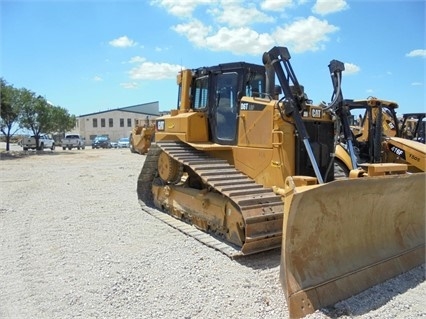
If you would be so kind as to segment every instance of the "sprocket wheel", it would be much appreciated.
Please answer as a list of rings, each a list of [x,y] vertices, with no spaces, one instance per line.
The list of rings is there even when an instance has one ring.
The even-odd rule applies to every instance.
[[[183,165],[174,159],[170,157],[167,153],[163,152],[159,155],[158,164],[158,171],[159,175],[162,180],[171,184],[177,184],[181,179],[183,172]]]

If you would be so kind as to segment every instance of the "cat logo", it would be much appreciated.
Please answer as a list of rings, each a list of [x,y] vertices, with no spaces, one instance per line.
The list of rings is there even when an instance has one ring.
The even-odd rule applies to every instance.
[[[322,116],[322,111],[319,109],[312,108],[311,111],[311,117],[314,118],[321,118]]]
[[[165,121],[163,120],[160,120],[156,121],[157,130],[160,131],[164,131],[165,127]]]

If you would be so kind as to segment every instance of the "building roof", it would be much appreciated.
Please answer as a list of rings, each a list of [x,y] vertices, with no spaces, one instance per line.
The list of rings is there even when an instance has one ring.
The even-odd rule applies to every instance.
[[[113,109],[110,109],[102,111],[91,113],[80,115],[77,117],[83,117],[96,115],[106,113],[113,111],[119,111],[126,112],[137,113],[145,115],[159,116],[160,115],[159,108],[159,101],[154,101],[156,102],[152,102],[140,104],[129,106]]]

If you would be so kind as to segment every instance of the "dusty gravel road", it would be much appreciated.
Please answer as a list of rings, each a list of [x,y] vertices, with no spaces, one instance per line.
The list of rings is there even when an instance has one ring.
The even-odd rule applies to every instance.
[[[137,201],[136,182],[145,157],[130,153],[128,149],[93,150],[89,148],[82,151],[56,151],[39,154],[7,156],[1,152],[0,169],[1,198],[0,203],[0,318],[243,318],[288,318],[287,309],[279,281],[279,251],[273,251],[235,261],[181,233],[142,211]],[[426,294],[425,269],[423,265],[405,274],[326,309],[318,311],[306,318],[358,317],[363,318],[411,318],[426,317]]]

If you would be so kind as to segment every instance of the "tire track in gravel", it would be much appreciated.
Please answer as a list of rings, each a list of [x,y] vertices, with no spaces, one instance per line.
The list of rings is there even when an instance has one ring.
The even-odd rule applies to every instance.
[[[25,208],[28,203],[39,202],[38,198],[34,198],[32,190],[37,185],[37,176],[35,178],[27,179],[24,172],[20,171],[19,159],[7,172],[2,169],[1,174],[1,185],[8,180],[8,184],[13,183],[14,194],[8,193],[8,187],[2,187],[1,208],[7,212],[2,218],[1,234],[2,238],[2,245],[6,245],[10,254],[6,255],[2,254],[3,258],[1,264],[6,266],[13,265],[7,269],[13,269],[13,271],[4,271],[5,274],[13,277],[13,285],[2,286],[8,293],[2,293],[1,302],[2,305],[0,314],[4,313],[5,317],[20,315],[25,316],[28,309],[29,313],[38,312],[38,307],[39,301],[37,297],[37,291],[35,287],[32,267],[32,249],[31,232],[34,210]],[[32,300],[31,304],[25,304],[25,307],[13,308],[9,310],[4,310],[3,306],[8,304],[8,300],[2,300],[6,296],[10,296],[24,302],[28,300]],[[6,227],[6,223],[13,223],[12,227]],[[10,201],[13,201],[14,208],[10,208]]]
[[[35,313],[44,314],[51,318],[56,313],[63,313],[69,304],[75,304],[80,297],[77,289],[71,289],[77,280],[72,271],[80,266],[75,253],[77,249],[74,243],[78,242],[81,235],[78,229],[79,222],[72,219],[73,212],[78,216],[82,216],[81,207],[78,198],[83,199],[78,192],[82,185],[91,185],[85,181],[82,183],[77,179],[72,178],[76,183],[68,181],[69,176],[77,176],[81,171],[81,167],[70,162],[67,167],[63,167],[64,158],[47,154],[17,159],[7,171],[2,171],[1,180],[15,181],[14,192],[3,197],[0,207],[6,207],[12,203],[14,208],[12,213],[2,223],[2,241],[8,245],[8,255],[5,259],[6,269],[5,274],[11,277],[8,283],[13,282],[11,286],[4,286],[5,291],[0,298],[0,317],[27,318]],[[62,296],[61,301],[52,307],[51,300],[58,296]],[[30,174],[32,179],[26,181],[21,177]],[[7,189],[2,189],[2,194],[7,193]],[[9,204],[7,198],[14,202]],[[61,205],[57,205],[59,197]],[[19,303],[19,307],[13,306]]]
[[[268,252],[239,261],[232,260],[173,229],[148,214],[143,213],[137,201],[136,184],[144,157],[125,150],[87,150],[83,152],[57,152],[40,156],[28,156],[0,162],[0,318],[140,318],[200,318],[204,319],[229,318],[270,319],[287,318],[287,307],[279,280],[279,252]],[[332,308],[319,311],[306,317],[310,319],[341,318],[401,318],[426,317],[426,307],[423,301],[426,296],[424,265],[399,277],[337,304]],[[50,174],[39,174],[41,167]]]

